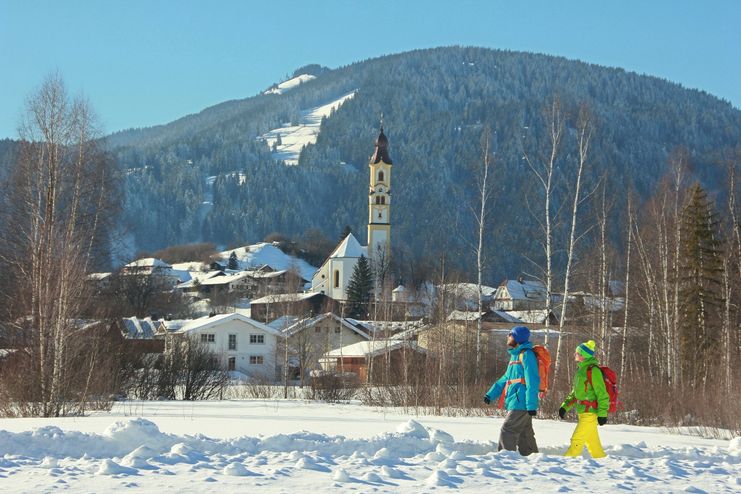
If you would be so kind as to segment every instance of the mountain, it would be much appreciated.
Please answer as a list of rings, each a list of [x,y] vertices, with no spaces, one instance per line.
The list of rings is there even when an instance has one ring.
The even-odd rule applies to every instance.
[[[395,258],[403,264],[422,257],[434,259],[446,251],[448,266],[470,273],[475,259],[470,245],[475,235],[470,205],[476,202],[475,169],[480,162],[482,129],[491,128],[495,153],[494,192],[490,208],[492,223],[486,240],[490,262],[486,278],[489,285],[532,268],[524,256],[538,260],[538,225],[528,208],[536,208],[539,196],[534,176],[523,160],[522,140],[544,144],[547,130],[541,118],[542,108],[558,95],[566,113],[568,129],[557,164],[561,181],[570,181],[575,167],[574,122],[579,104],[588,104],[597,122],[586,180],[591,187],[604,175],[614,196],[612,228],[617,228],[626,190],[632,184],[643,199],[649,197],[666,170],[668,156],[681,145],[691,152],[693,177],[714,192],[723,193],[725,171],[718,164],[721,153],[741,142],[741,111],[714,96],[653,77],[546,55],[465,47],[446,47],[409,52],[362,61],[333,70],[317,66],[297,70],[289,82],[276,85],[253,97],[222,103],[162,126],[118,132],[107,138],[125,173],[126,202],[125,220],[137,249],[153,250],[168,245],[204,240],[226,245],[257,242],[273,231],[295,238],[314,228],[335,240],[346,224],[364,241],[367,218],[367,164],[382,116],[393,162],[392,240]],[[293,130],[306,131],[286,156],[283,141]],[[559,184],[555,207],[567,203],[566,188]]]

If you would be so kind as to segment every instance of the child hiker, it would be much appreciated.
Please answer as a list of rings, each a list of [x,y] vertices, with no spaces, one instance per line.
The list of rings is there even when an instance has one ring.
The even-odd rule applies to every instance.
[[[572,390],[561,405],[559,415],[562,420],[567,412],[575,406],[578,414],[578,422],[571,439],[571,444],[564,456],[580,456],[585,444],[593,458],[601,458],[606,456],[599,438],[597,426],[606,424],[610,400],[598,362],[594,355],[596,343],[592,339],[577,346],[574,356],[577,363],[577,367]],[[591,375],[591,381],[588,377],[588,370]]]

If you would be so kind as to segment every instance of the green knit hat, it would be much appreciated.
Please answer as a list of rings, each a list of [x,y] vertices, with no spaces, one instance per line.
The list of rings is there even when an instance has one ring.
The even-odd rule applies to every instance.
[[[594,355],[596,344],[594,340],[589,340],[589,341],[582,343],[578,345],[576,350],[583,356],[586,358],[590,358]]]

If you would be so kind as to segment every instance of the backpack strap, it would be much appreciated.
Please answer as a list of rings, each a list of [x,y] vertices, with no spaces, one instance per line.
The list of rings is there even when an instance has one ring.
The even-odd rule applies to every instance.
[[[592,369],[597,366],[593,364],[587,368],[587,379],[585,382],[585,390],[584,388],[585,394],[588,388],[588,385],[592,385],[593,388],[592,377]]]

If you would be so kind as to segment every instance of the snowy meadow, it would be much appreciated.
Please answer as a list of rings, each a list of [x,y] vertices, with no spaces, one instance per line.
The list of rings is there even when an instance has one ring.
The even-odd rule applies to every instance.
[[[367,407],[356,404],[328,404],[297,400],[235,400],[203,402],[118,402],[111,411],[84,417],[0,419],[0,492],[112,492],[293,492],[325,491],[380,492],[488,492],[504,487],[510,492],[622,492],[626,491],[735,493],[741,491],[741,438],[718,440],[669,433],[665,429],[609,424],[599,429],[608,457],[601,460],[562,457],[575,424],[568,422],[537,419],[534,425],[541,453],[524,458],[513,452],[497,452],[496,441],[503,418],[497,416],[479,417],[414,416],[396,409]]]

